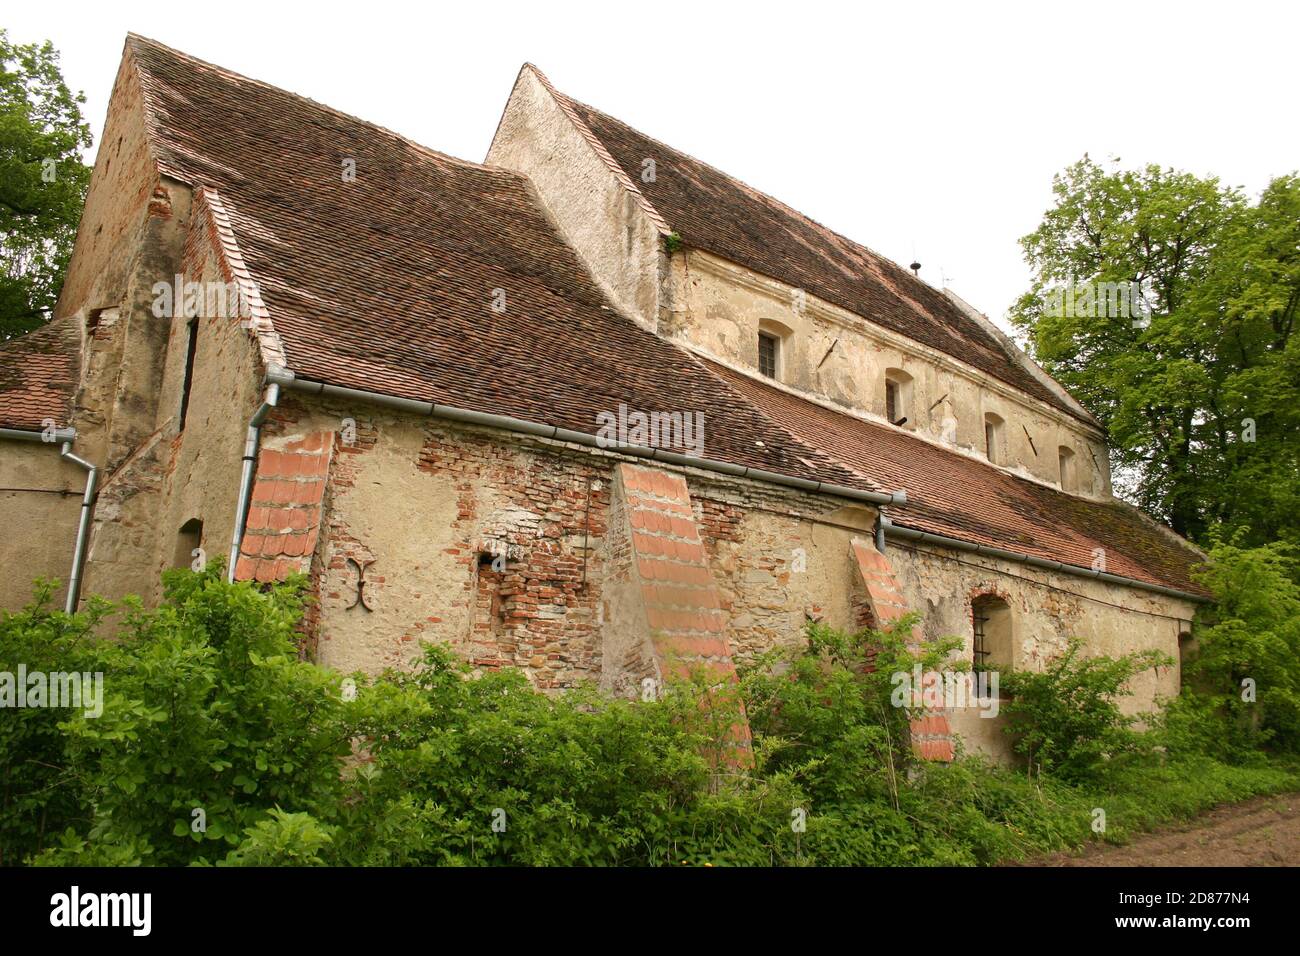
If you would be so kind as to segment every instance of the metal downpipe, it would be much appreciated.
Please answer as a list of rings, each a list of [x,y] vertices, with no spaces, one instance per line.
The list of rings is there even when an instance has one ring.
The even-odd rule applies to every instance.
[[[86,471],[86,479],[74,549],[73,563],[69,581],[65,609],[68,614],[75,613],[78,606],[84,566],[96,492],[97,478],[97,467],[72,453],[72,444],[70,440],[63,443],[60,453],[61,458],[79,466]]]
[[[247,428],[233,536],[226,574],[228,583],[233,584],[249,509],[260,441],[260,429],[271,409],[279,403],[280,385],[272,381],[266,388],[264,400],[254,413]]]

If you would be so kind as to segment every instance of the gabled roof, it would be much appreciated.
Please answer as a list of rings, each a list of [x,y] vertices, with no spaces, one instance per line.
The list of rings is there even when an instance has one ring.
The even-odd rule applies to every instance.
[[[43,430],[45,420],[52,420],[58,428],[69,425],[72,403],[78,383],[80,364],[81,335],[77,321],[64,319],[53,322],[15,339],[0,343],[0,427],[32,431]]]
[[[609,163],[626,187],[637,195],[661,230],[677,234],[686,246],[700,249],[804,291],[963,362],[1096,428],[1095,418],[1048,387],[1021,363],[1028,360],[1011,354],[1000,341],[949,298],[892,261],[835,232],[773,198],[720,171],[558,91],[536,67],[528,65]],[[655,177],[648,183],[640,175],[645,159],[655,160]]]
[[[893,515],[898,522],[1088,565],[1090,541],[1113,550],[1112,571],[1166,586],[1197,591],[1185,574],[1196,554],[1157,528],[1134,520],[1123,508],[1069,497],[887,429],[825,409],[698,358],[615,311],[538,205],[528,181],[518,173],[450,158],[360,120],[133,35],[126,44],[145,90],[152,147],[162,172],[218,197],[223,243],[255,283],[290,370],[305,379],[519,418],[595,435],[600,413],[629,410],[702,413],[705,456],[734,464],[867,490],[908,489],[912,504]],[[355,182],[340,175],[345,160],[355,160]]]

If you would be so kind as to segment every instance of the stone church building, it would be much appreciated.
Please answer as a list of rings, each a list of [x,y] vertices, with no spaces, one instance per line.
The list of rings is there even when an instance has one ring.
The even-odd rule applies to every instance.
[[[517,666],[548,690],[590,680],[623,694],[693,663],[728,675],[746,654],[799,638],[806,619],[887,626],[907,609],[921,614],[920,635],[963,637],[966,659],[998,668],[1035,668],[1077,634],[1097,654],[1156,648],[1176,658],[1203,590],[1189,576],[1201,555],[1174,534],[1112,496],[1106,437],[1091,414],[969,304],[764,194],[560,92],[531,64],[520,71],[483,164],[456,159],[311,101],[132,35],[127,40],[66,282],[52,323],[0,347],[0,605],[21,607],[36,576],[58,577],[71,607],[86,595],[159,597],[161,570],[220,555],[237,579],[264,582],[303,572],[316,599],[304,628],[304,652],[326,666],[372,672],[411,661],[422,641],[446,641],[479,667]],[[955,711],[920,729],[923,754],[946,758],[956,734],[972,748],[1001,749],[997,723]],[[1177,666],[1140,677],[1133,707],[1178,690]]]

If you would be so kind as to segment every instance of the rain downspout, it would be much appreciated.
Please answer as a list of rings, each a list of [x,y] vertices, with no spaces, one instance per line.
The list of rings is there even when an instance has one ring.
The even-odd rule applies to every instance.
[[[280,385],[274,381],[267,385],[264,399],[254,413],[247,428],[234,530],[227,570],[227,582],[234,583],[236,567],[241,548],[250,502],[260,439],[260,429],[271,409],[279,403]]]
[[[20,429],[0,428],[0,439],[8,439],[35,442],[50,445],[61,444],[60,457],[86,470],[86,477],[65,606],[65,611],[70,614],[75,613],[78,604],[97,484],[97,467],[72,453],[72,444],[78,436],[74,428],[54,429],[50,431],[33,431]]]
[[[89,462],[72,453],[72,441],[64,441],[60,453],[61,458],[78,466],[85,470],[86,478],[74,550],[72,570],[69,581],[65,609],[68,614],[75,613],[78,606],[85,558],[93,513],[97,481],[97,468]]]

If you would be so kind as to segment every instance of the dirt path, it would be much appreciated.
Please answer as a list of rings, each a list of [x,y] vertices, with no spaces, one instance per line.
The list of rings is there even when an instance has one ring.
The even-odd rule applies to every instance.
[[[1288,793],[1220,807],[1179,828],[1159,831],[1135,838],[1125,846],[1093,845],[1076,855],[1057,854],[1034,861],[1031,866],[1177,866],[1200,867],[1225,866],[1300,866],[1300,793]]]

